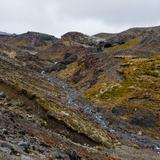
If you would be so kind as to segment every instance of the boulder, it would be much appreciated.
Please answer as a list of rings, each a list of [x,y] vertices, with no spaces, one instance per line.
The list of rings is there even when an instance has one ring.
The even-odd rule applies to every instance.
[[[18,143],[19,144],[17,145],[21,147],[23,151],[28,152],[29,146],[30,146],[29,142],[25,141],[21,141]]]
[[[30,157],[25,155],[21,155],[21,160],[34,160]]]
[[[65,160],[70,160],[70,157],[65,153],[61,153],[63,152],[56,150],[58,151],[53,151],[52,155],[52,159],[58,159],[56,160],[60,159]]]
[[[78,55],[70,54],[71,53],[66,53],[64,56],[63,63],[66,65],[70,64],[76,61],[78,57],[76,56]]]
[[[63,62],[59,62],[57,63],[52,66],[45,69],[46,72],[59,71],[66,68],[66,66]]]
[[[112,108],[112,113],[116,115],[124,115],[128,113],[128,111],[126,107],[122,106],[116,106]]]
[[[156,117],[153,113],[149,112],[147,112],[138,110],[136,111],[135,112],[132,117],[130,123],[136,125],[143,127],[148,127],[146,128],[154,127],[157,119],[156,118]]]
[[[66,152],[69,156],[70,160],[81,160],[81,158],[76,151],[71,150],[67,150]]]
[[[4,92],[2,91],[0,91],[0,98],[5,98],[6,96]]]

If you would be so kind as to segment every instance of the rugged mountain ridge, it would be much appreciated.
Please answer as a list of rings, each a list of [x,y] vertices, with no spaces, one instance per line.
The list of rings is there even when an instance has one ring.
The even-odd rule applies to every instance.
[[[53,36],[34,32],[29,32],[19,35],[0,35],[0,90],[1,116],[1,128],[0,157],[11,159],[23,159],[27,158],[34,159],[92,159],[159,159],[160,143],[160,110],[159,106],[160,94],[159,90],[160,60],[159,48],[160,40],[160,27],[154,27],[152,28],[135,28],[116,34],[99,34],[92,36],[85,35],[78,32],[68,32],[59,39]],[[13,127],[7,127],[7,120],[11,126],[13,122]],[[31,139],[36,138],[36,142]]]

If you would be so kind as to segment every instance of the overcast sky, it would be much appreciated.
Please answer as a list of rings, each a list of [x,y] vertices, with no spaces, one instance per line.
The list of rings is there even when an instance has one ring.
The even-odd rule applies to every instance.
[[[54,36],[59,36],[69,31],[77,31],[85,33],[90,35],[95,34],[101,32],[119,32],[126,29],[137,26],[153,26],[160,25],[160,0],[0,0],[0,31],[3,31],[13,33],[20,33],[28,31],[36,31],[56,35]]]

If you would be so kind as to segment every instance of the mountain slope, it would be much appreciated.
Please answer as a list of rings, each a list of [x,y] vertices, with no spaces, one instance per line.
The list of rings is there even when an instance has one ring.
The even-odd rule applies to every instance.
[[[90,36],[77,32],[68,32],[59,39],[53,36],[34,32],[29,32],[19,35],[6,35],[0,36],[0,101],[1,107],[0,111],[1,115],[5,115],[1,120],[0,145],[0,156],[7,156],[10,158],[20,158],[23,156],[32,157],[32,159],[54,159],[58,157],[61,159],[105,159],[109,160],[116,159],[159,159],[160,143],[160,85],[159,87],[160,65],[160,27],[154,27],[152,28],[135,28],[116,34],[98,34],[94,36]],[[15,125],[13,127],[8,127],[6,121],[9,126]],[[36,142],[31,139],[36,138]]]

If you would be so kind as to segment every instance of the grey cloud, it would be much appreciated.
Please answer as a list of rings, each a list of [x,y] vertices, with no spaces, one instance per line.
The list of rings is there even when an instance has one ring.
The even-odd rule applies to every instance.
[[[25,32],[29,30],[37,31],[42,32],[53,34],[59,36],[69,31],[79,31],[88,34],[94,34],[100,32],[118,32],[122,30],[126,29],[130,27],[141,26],[151,26],[160,24],[160,1],[158,0],[95,0],[35,0],[0,0],[0,30],[10,32],[14,32],[18,33]]]

